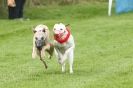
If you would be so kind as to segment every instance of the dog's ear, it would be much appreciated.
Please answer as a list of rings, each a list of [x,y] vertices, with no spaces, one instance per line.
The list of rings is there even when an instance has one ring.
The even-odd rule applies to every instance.
[[[35,27],[37,26],[33,26],[32,28],[32,32],[35,33],[36,33]]]
[[[64,26],[69,30],[71,30],[70,25],[71,24],[68,24]]]
[[[33,29],[33,33],[36,33],[38,31],[34,30]]]
[[[64,26],[66,26],[67,27],[71,25],[69,24],[68,24]]]

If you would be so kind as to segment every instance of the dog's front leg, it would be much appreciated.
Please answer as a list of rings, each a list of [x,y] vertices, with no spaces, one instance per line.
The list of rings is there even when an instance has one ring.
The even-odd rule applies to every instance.
[[[74,50],[72,50],[68,53],[68,57],[70,69],[70,73],[73,73],[73,66],[74,54]]]
[[[62,66],[62,72],[65,72],[65,63],[63,61],[62,63],[64,56],[58,51],[57,50],[58,54],[58,61]]]
[[[62,66],[62,72],[66,71],[64,70],[65,68],[64,63],[65,65],[65,60],[67,59],[67,55],[68,57],[70,69],[70,73],[73,73],[73,63],[74,55],[74,51],[72,47],[71,50],[69,52],[65,53],[61,62]]]
[[[37,54],[36,49],[33,45],[32,56],[33,59],[36,58]]]
[[[58,60],[59,64],[64,64],[62,62],[63,56],[59,51],[58,56]]]
[[[47,64],[46,63],[42,58],[40,55],[40,59],[43,63],[46,69],[48,68]]]
[[[39,54],[40,59],[43,63],[46,69],[47,69],[48,66],[47,65],[44,59],[42,58],[45,58],[45,53],[44,48],[40,51],[38,51],[38,56]]]
[[[50,46],[50,44],[46,44],[48,45],[44,46],[44,51],[47,51],[49,54],[48,58],[51,59],[52,55],[53,55],[53,51],[51,47],[53,46]],[[55,48],[53,48],[53,49],[54,49]]]
[[[58,59],[59,64],[63,65],[62,66],[62,72],[65,72],[65,63],[62,63],[63,56],[60,52],[58,48],[55,47],[55,52],[56,56]]]
[[[62,60],[63,56],[57,47],[55,47],[55,54],[58,59],[59,64],[62,64]]]

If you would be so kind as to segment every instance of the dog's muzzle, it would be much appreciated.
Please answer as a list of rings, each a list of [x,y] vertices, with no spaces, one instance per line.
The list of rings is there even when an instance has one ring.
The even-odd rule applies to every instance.
[[[42,50],[42,49],[45,44],[46,43],[42,40],[37,40],[35,41],[36,47],[38,50]]]

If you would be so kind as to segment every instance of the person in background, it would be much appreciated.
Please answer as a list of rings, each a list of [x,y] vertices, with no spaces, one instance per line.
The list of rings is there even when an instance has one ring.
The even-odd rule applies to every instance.
[[[24,5],[26,0],[7,0],[8,8],[8,14],[9,12],[8,17],[10,19],[23,19],[23,13]]]
[[[14,19],[15,17],[15,9],[16,5],[15,0],[7,0],[8,10],[8,18],[10,19]]]
[[[24,5],[26,0],[15,0],[16,4],[15,10],[16,8],[15,16],[16,18],[20,18],[23,19],[23,13]]]

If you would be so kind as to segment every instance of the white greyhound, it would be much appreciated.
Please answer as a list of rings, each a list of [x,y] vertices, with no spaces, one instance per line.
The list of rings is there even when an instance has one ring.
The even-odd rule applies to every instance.
[[[70,34],[70,29],[69,27],[64,25],[65,24],[60,23],[59,24],[55,24],[53,28],[54,36],[54,41],[55,53],[57,57],[59,62],[62,66],[62,72],[65,72],[65,63],[66,59],[68,59],[70,67],[70,73],[73,73],[73,66],[74,54],[74,50],[75,46],[74,39],[71,33]]]

